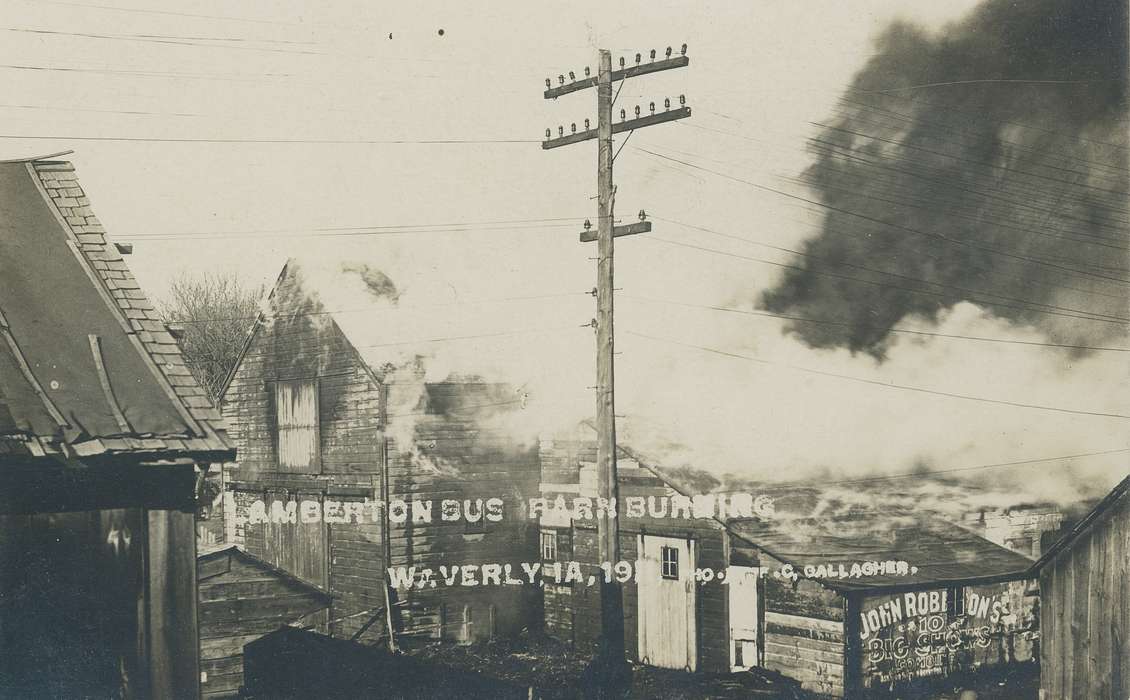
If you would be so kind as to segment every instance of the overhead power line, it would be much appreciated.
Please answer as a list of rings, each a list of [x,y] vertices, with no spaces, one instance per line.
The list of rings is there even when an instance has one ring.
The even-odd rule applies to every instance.
[[[864,165],[888,173],[887,178],[893,181],[902,176],[911,177],[938,184],[945,188],[972,194],[986,200],[1002,202],[1006,206],[1011,206],[1032,211],[1043,217],[1058,216],[1055,212],[1025,205],[995,193],[977,191],[889,165],[857,156],[855,150],[820,145],[819,152],[828,156]],[[1123,251],[1129,251],[1130,247],[1117,238],[1073,230],[1062,233],[1049,232],[1033,227],[1022,227],[987,217],[987,213],[965,213],[951,207],[946,209],[948,215],[971,222],[976,225],[988,225],[994,228],[1013,230],[1025,235],[1035,235]],[[820,181],[809,175],[791,179],[795,183],[826,190],[830,189],[874,201],[931,212],[944,208],[946,200],[937,196],[937,190],[933,191],[934,199],[915,202],[908,198],[895,199],[864,193],[855,188]],[[892,181],[887,188],[893,197],[899,194],[900,186]]]
[[[751,316],[771,318],[806,323],[844,327],[852,327],[851,323],[847,322],[813,318],[755,310],[746,310],[720,306],[696,304],[674,300],[653,298],[630,294],[620,294],[619,298],[662,304]],[[1020,340],[995,337],[952,334],[893,327],[887,332],[973,341],[1021,345],[1026,346],[1047,347],[1093,351],[1130,352],[1130,348],[1071,344]]]
[[[39,35],[60,36],[88,39],[183,46],[286,54],[323,56],[328,54],[318,51],[298,50],[213,43],[185,38],[135,35],[120,35],[73,32],[16,27],[0,27],[0,30],[16,33],[23,33]]]
[[[151,14],[192,18],[199,18],[250,23],[303,27],[304,25],[292,22],[231,16],[201,14],[143,8],[130,8],[107,5],[91,4],[75,2],[69,2],[62,0],[36,0],[36,4],[48,4],[62,6],[113,11],[127,13]]]
[[[678,163],[765,191],[817,206],[849,216],[913,234],[926,236],[954,244],[979,250],[1011,259],[1022,261],[1067,272],[1123,284],[1130,284],[1130,280],[1118,278],[1056,264],[1028,256],[1008,252],[967,241],[952,238],[943,234],[921,230],[895,223],[791,193],[748,180],[636,146],[635,148],[651,155]]]
[[[941,293],[923,289],[916,289],[881,281],[864,279],[832,272],[815,271],[796,265],[733,253],[703,246],[652,236],[650,240],[733,258],[766,264],[787,269],[808,272],[821,276],[875,286],[894,289],[942,299],[948,302],[951,298]],[[990,305],[1049,315],[1123,325],[1130,322],[1130,319],[1092,315],[1082,315],[1038,308],[1029,306],[1019,306],[980,299],[970,298],[966,300],[985,305]]]
[[[800,251],[764,243],[751,239],[718,231],[708,228],[655,216],[655,218],[687,228],[712,234],[827,263],[851,268],[875,274],[880,274],[915,283],[998,299],[1019,304],[1024,308],[1035,307],[1116,320],[1130,322],[1130,318],[1121,318],[1079,309],[1029,301],[1025,299],[1005,296],[992,292],[943,283],[930,281],[911,276],[868,267],[837,260],[832,260]],[[1123,300],[1126,295],[1115,295],[1049,283],[1042,284],[1055,289],[1066,289],[1082,293],[1108,297]]]
[[[862,108],[866,110],[906,124],[926,124],[948,133],[981,137],[991,133],[996,141],[1013,149],[1035,154],[1050,159],[1058,159],[1095,166],[1110,171],[1111,176],[1124,177],[1126,173],[1123,167],[1091,160],[1057,150],[1043,150],[1002,137],[989,127],[995,123],[990,120],[984,120],[984,127],[980,130],[968,128],[968,121],[964,128],[939,119],[929,119],[919,115],[914,115],[890,109],[868,102],[852,99],[845,96],[838,99],[841,104]],[[840,113],[849,116],[855,116],[851,107],[845,107]],[[930,135],[935,139],[941,139],[936,135]],[[1115,144],[1106,144],[1114,148]]]
[[[880,482],[910,478],[927,478],[938,475],[1003,468],[1036,464],[1058,462],[1130,452],[1130,448],[1117,448],[1106,450],[1038,458],[975,465],[962,467],[935,469],[920,469],[880,476],[833,480],[821,480],[815,485],[813,479],[784,481],[757,485],[758,491],[777,491],[807,488],[815,488],[819,489],[831,486]]]
[[[63,135],[8,134],[0,134],[0,138],[28,140],[136,142],[171,143],[257,144],[285,144],[374,145],[419,144],[441,145],[448,144],[522,144],[541,143],[534,139],[344,139],[308,139],[232,138],[148,137]]]
[[[964,163],[1001,171],[1009,174],[1035,178],[1047,181],[1056,184],[1093,190],[1108,194],[1126,195],[1128,191],[1103,188],[1079,182],[1075,182],[996,164],[989,161],[975,160],[937,150],[924,147],[875,135],[818,122],[810,122],[811,125],[824,129],[848,134],[887,143]],[[1072,175],[1081,174],[1067,168],[1042,164],[1043,167],[1068,173]]]
[[[279,73],[239,74],[195,73],[168,71],[158,71],[134,69],[120,69],[85,67],[51,66],[20,64],[0,64],[0,68],[17,71],[51,72],[92,74],[105,75],[121,75],[133,77],[174,78],[180,79],[228,81],[228,82],[255,83],[261,79],[292,78],[293,74]]]
[[[632,331],[625,331],[634,336],[718,355],[767,365],[783,367],[797,371],[815,375],[887,388],[968,401],[1068,414],[1121,419],[1130,419],[1130,415],[1098,411],[1081,410],[968,395],[870,379],[768,360],[754,356],[722,350],[720,349]]]
[[[206,115],[195,113],[158,112],[131,110],[115,110],[88,108],[66,107],[43,105],[5,104],[0,104],[0,108],[11,109],[40,110],[71,112],[85,112],[115,114],[136,115],[159,116],[201,117]]]
[[[465,300],[457,302],[404,306],[398,304],[375,302],[364,306],[345,309],[324,309],[320,311],[286,313],[281,315],[287,318],[304,317],[366,312],[379,308],[391,312],[482,304],[549,299],[579,296],[591,296],[591,291],[585,291],[497,298],[491,299]],[[243,321],[256,321],[260,316],[249,316],[191,319],[167,320],[168,324],[181,325]]]
[[[269,229],[194,231],[145,233],[130,233],[112,236],[116,239],[127,238],[137,240],[157,238],[178,238],[213,237],[220,236],[227,237],[260,234],[330,232],[355,233],[368,234],[387,230],[396,232],[429,229],[444,229],[462,227],[515,224],[544,224],[560,222],[576,222],[584,217],[552,217],[553,218],[505,219],[479,221],[408,224],[367,225],[353,226],[313,227],[278,229]]]

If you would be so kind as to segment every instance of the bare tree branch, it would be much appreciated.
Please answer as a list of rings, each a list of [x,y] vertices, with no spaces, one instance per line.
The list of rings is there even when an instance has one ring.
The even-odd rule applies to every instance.
[[[181,274],[173,280],[166,298],[160,302],[159,308],[167,323],[183,327],[183,335],[179,342],[186,364],[196,379],[215,402],[218,398],[224,381],[237,360],[248,333],[253,326],[264,286],[246,287],[233,275],[207,272],[199,275]]]

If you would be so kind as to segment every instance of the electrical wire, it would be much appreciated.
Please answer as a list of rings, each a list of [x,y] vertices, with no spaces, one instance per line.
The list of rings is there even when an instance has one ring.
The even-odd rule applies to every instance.
[[[890,389],[894,389],[969,401],[1020,408],[1086,416],[1123,419],[1130,419],[1130,415],[1098,411],[1082,410],[974,396],[876,380],[763,359],[758,357],[675,340],[628,330],[627,334],[647,339],[728,357],[767,365],[783,367],[797,371],[825,377],[861,383]]]
[[[374,302],[363,307],[357,307],[346,309],[334,309],[317,311],[286,313],[281,315],[287,319],[293,318],[351,313],[359,313],[368,312],[378,308],[382,311],[392,312],[480,304],[498,303],[583,296],[592,296],[590,291],[497,298],[410,306],[391,305],[387,303]],[[181,325],[243,321],[255,321],[260,318],[256,316],[248,316],[213,318],[168,320],[168,324]]]
[[[420,229],[479,226],[484,225],[520,224],[577,221],[585,217],[551,217],[549,218],[519,219],[507,219],[461,222],[450,222],[419,224],[404,224],[349,226],[317,227],[282,229],[259,229],[167,232],[147,234],[139,233],[116,235],[115,239],[126,238],[135,240],[158,237],[167,238],[184,238],[220,236],[241,236],[251,234],[270,234],[312,231],[317,232],[353,232],[358,231],[364,233],[393,229],[406,231]]]
[[[462,144],[538,144],[542,142],[534,139],[389,139],[385,140],[369,139],[303,139],[235,138],[195,138],[183,137],[179,138],[108,136],[59,135],[11,134],[0,134],[0,138],[26,140],[119,142],[176,143],[252,144],[313,144],[336,145],[396,145],[401,144],[414,145],[418,144],[433,145]]]
[[[831,264],[838,265],[876,274],[880,274],[916,283],[999,299],[1023,305],[1022,308],[1035,307],[1085,315],[1089,317],[1103,318],[1130,323],[1130,319],[1061,306],[1029,301],[1025,299],[1005,296],[992,292],[925,280],[915,277],[840,261],[833,261],[796,250],[767,244],[740,236],[720,232],[715,230],[657,216],[653,218],[690,229],[697,230],[732,239]],[[1124,300],[1126,295],[1113,295],[1048,283],[1044,285],[1057,289],[1069,289],[1073,291]],[[822,274],[815,271],[811,271],[815,274]],[[656,240],[671,241],[657,238]]]
[[[898,230],[934,238],[956,245],[968,247],[1008,258],[1117,283],[1130,285],[1130,280],[1108,276],[1055,264],[1027,256],[1000,250],[970,242],[952,238],[939,233],[924,231],[856,212],[840,207],[797,195],[685,161],[661,154],[636,146],[635,148],[657,157],[669,160],[765,191],[817,206],[853,217],[879,224]]]
[[[814,271],[795,265],[743,255],[655,236],[648,236],[644,240],[653,241],[733,258],[766,264],[787,269],[809,272],[817,275],[874,286],[894,289],[939,298],[951,303],[951,298],[939,292],[911,288],[880,281],[863,279],[835,273]],[[1001,307],[1049,315],[1123,325],[1127,323],[1127,319],[1094,315],[1080,315],[1026,306],[1017,306],[975,299],[967,300],[984,305],[992,304]]]
[[[618,298],[699,309],[807,323],[845,327],[851,327],[852,324],[848,322],[819,319],[762,311],[746,310],[720,306],[694,304],[675,300],[654,298],[629,294],[619,294]],[[894,327],[887,332],[973,341],[1012,344],[1025,346],[1046,347],[1092,351],[1130,352],[1130,348],[1031,341],[992,337],[951,334]]]

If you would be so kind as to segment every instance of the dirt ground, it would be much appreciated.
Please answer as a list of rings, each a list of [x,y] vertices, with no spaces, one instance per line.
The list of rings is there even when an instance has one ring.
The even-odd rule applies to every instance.
[[[524,636],[515,640],[500,640],[463,646],[446,643],[427,644],[411,651],[414,656],[440,661],[450,666],[469,670],[535,687],[535,696],[550,700],[571,700],[582,695],[585,672],[589,658],[577,654],[563,644],[547,637]],[[759,671],[729,674],[695,674],[643,666],[633,666],[630,700],[681,700],[759,698],[766,700],[807,700],[810,696],[802,692],[796,682],[771,672]]]
[[[548,700],[572,700],[583,695],[583,685],[588,658],[573,651],[568,646],[549,637],[525,635],[519,638],[466,645],[447,643],[428,643],[409,652],[415,656],[533,687],[536,696]],[[795,680],[761,669],[729,674],[690,673],[637,665],[632,667],[631,700],[735,700],[739,698],[755,698],[767,700],[816,700],[818,696],[802,691]],[[1029,664],[1005,672],[989,671],[970,675],[957,681],[931,682],[896,693],[873,695],[884,700],[1038,700],[1039,665]]]

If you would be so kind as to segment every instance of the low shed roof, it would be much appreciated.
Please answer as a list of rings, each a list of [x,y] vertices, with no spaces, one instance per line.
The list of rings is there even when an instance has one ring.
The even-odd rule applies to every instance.
[[[213,458],[230,458],[234,453],[224,431],[221,417],[188,371],[175,341],[113,246],[109,245],[68,162],[34,161],[0,162],[0,342],[0,455],[42,456],[60,451],[78,457],[128,453],[164,458],[207,455]]]
[[[732,531],[777,559],[797,567],[826,565],[838,572],[841,564],[849,571],[853,562],[901,560],[908,563],[908,574],[837,578],[833,576],[820,581],[832,588],[847,590],[887,589],[933,586],[960,585],[1027,578],[1033,561],[940,518],[925,514],[901,512],[855,512],[851,514],[801,518],[787,517],[734,521],[727,524]]]

